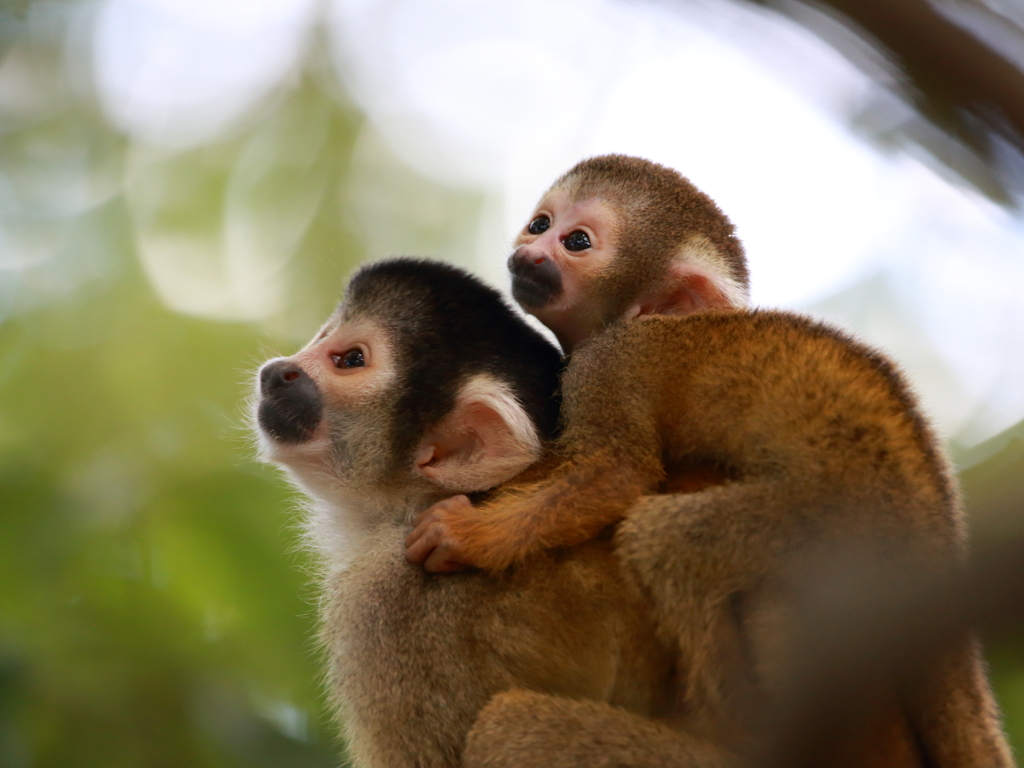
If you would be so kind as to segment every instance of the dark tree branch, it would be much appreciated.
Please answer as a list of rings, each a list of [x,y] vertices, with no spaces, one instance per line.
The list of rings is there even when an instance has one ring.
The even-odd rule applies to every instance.
[[[925,581],[911,570],[875,569],[868,575],[864,569],[837,571],[826,578],[815,607],[804,615],[802,634],[788,690],[779,712],[764,725],[769,747],[754,764],[760,768],[810,768],[828,763],[827,755],[866,718],[873,693],[895,677],[906,680],[926,671],[931,658],[974,628],[991,637],[1024,624],[1024,535],[978,555],[968,570]]]
[[[1014,199],[1008,190],[1018,185],[1017,194],[1024,193],[1024,181],[1002,166],[1010,162],[994,141],[995,137],[1024,154],[1024,73],[1018,67],[969,32],[947,19],[925,0],[749,0],[786,14],[820,36],[857,63],[858,52],[830,33],[829,25],[804,9],[817,9],[858,33],[892,63],[905,79],[905,96],[920,115],[973,152],[992,171],[992,178],[982,178],[949,152],[936,152],[940,159],[1003,203]],[[1019,155],[1011,161],[1024,166],[1024,155]],[[980,13],[991,13],[982,8],[975,9]]]

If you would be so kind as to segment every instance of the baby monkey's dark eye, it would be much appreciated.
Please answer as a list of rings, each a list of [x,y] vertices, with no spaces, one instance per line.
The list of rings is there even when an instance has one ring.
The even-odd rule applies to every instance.
[[[585,250],[591,247],[591,243],[587,234],[580,230],[575,230],[563,239],[563,246],[570,251],[580,251]]]
[[[342,354],[334,354],[330,355],[332,362],[339,368],[353,368],[365,366],[365,359],[363,351],[357,347]]]
[[[550,227],[550,219],[546,216],[542,215],[535,218],[528,226],[528,233],[537,235],[544,232]]]

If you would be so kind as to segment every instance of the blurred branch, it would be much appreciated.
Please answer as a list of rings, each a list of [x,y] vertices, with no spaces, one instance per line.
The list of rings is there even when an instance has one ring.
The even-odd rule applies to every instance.
[[[1024,136],[1024,73],[985,44],[938,13],[933,6],[922,0],[824,0],[827,4],[854,21],[873,36],[889,51],[919,93],[923,109],[946,120],[958,121],[958,112],[970,112],[1019,146]]]
[[[985,189],[1005,201],[1011,200],[1010,187],[1019,186],[1018,193],[1024,192],[1024,178],[1014,177],[1006,163],[1024,162],[1021,155],[1011,159],[998,146],[998,138],[1020,152],[1024,151],[1024,72],[984,42],[949,19],[924,0],[752,0],[789,16],[823,38],[856,63],[859,54],[847,42],[832,35],[823,19],[805,9],[818,9],[847,26],[857,29],[882,52],[906,79],[908,100],[922,116],[970,148],[996,173],[998,189]],[[971,11],[990,16],[1006,27],[1013,25],[978,5],[971,5]],[[950,166],[958,164],[948,157],[940,158]]]

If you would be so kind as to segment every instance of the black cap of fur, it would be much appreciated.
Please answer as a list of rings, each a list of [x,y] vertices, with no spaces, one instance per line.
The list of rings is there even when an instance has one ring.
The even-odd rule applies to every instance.
[[[451,411],[458,391],[467,378],[484,372],[507,384],[536,424],[543,440],[554,435],[559,418],[558,381],[562,366],[560,352],[506,303],[500,294],[466,272],[448,264],[421,259],[397,258],[365,266],[350,280],[343,304],[344,313],[374,317],[389,329],[400,347],[396,358],[401,366],[395,437],[398,456],[407,456],[428,429]]]

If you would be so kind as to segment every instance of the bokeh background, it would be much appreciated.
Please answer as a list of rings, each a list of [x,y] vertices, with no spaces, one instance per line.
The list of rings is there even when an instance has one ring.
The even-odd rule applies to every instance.
[[[485,3],[445,0],[4,0],[0,5],[0,765],[8,767],[336,766],[338,748],[320,691],[310,564],[298,541],[296,499],[277,474],[252,459],[245,404],[256,364],[304,344],[337,300],[346,275],[362,261],[400,254],[432,255],[465,266],[503,289],[506,247],[547,183],[581,157],[610,150],[640,154],[676,167],[715,197],[734,220],[751,257],[755,302],[829,317],[892,353],[909,373],[962,473],[977,542],[1000,540],[1024,529],[1024,159],[1024,7],[1019,0],[837,0],[826,2],[539,0]],[[1024,749],[1024,639],[1003,635],[989,643],[993,675],[1014,743]]]

